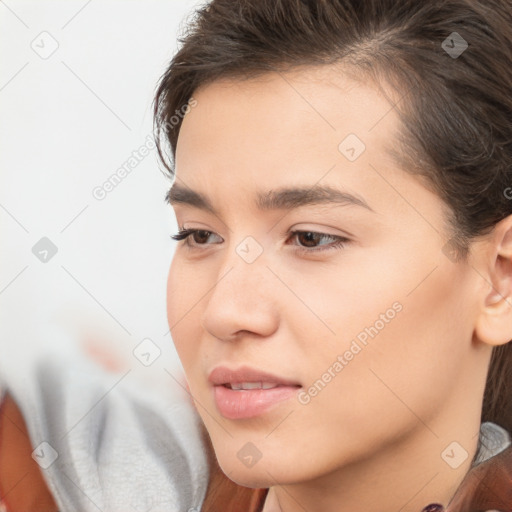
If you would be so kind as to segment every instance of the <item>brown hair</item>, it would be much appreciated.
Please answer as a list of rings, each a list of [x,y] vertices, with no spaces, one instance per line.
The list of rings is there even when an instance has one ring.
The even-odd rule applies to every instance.
[[[453,236],[448,242],[455,250],[455,259],[466,259],[471,240],[491,232],[495,224],[512,213],[512,9],[508,0],[287,0],[213,0],[197,10],[179,41],[180,47],[160,81],[154,101],[155,135],[158,153],[167,171],[173,177],[177,142],[182,119],[196,90],[220,78],[248,79],[267,72],[280,72],[299,67],[344,63],[360,77],[372,80],[377,86],[386,83],[401,97],[394,105],[402,122],[398,139],[400,151],[392,153],[404,170],[418,176],[448,205],[447,220]],[[493,348],[483,402],[482,421],[494,421],[512,433],[512,343]],[[228,493],[239,487],[220,475],[218,465],[212,460],[214,470],[203,511],[244,510],[240,495],[233,499],[231,506],[218,507],[215,503],[213,487],[220,485]],[[246,489],[248,496],[254,496],[254,490]]]

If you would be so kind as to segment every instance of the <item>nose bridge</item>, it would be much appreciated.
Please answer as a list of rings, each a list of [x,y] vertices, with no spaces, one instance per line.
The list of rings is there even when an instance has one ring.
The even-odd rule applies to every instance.
[[[203,313],[203,327],[218,339],[230,339],[240,330],[255,332],[268,336],[276,326],[278,310],[273,292],[274,286],[271,281],[274,277],[267,267],[263,247],[253,236],[247,236],[233,248],[223,261],[216,281],[207,299],[207,304]]]
[[[229,248],[229,252],[226,254],[219,277],[221,280],[221,274],[228,280],[225,284],[243,292],[244,297],[240,293],[240,298],[245,298],[251,299],[255,295],[264,296],[266,283],[272,275],[267,268],[267,258],[262,244],[257,239],[250,235],[245,237],[235,245]],[[248,298],[244,296],[247,291],[249,293]]]

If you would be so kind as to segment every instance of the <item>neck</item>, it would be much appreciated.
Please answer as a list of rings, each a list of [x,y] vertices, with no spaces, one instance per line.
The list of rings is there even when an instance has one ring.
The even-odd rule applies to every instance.
[[[421,512],[428,504],[439,503],[446,507],[469,470],[477,450],[480,427],[480,411],[476,410],[468,417],[468,403],[460,404],[447,416],[451,421],[431,421],[428,426],[421,422],[408,434],[365,459],[356,461],[311,481],[275,486],[270,488],[262,512],[302,512],[306,510],[320,510],[327,512]]]

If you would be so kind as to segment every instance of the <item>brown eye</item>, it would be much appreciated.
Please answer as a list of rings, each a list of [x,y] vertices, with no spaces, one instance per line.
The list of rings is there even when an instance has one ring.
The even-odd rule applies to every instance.
[[[306,254],[311,254],[332,249],[339,249],[345,246],[350,240],[345,237],[318,232],[308,231],[293,231],[291,234],[291,240],[295,239],[299,243],[291,244],[296,246],[296,251]],[[322,241],[327,241],[327,243],[319,243]]]
[[[318,232],[308,231],[294,231],[290,233],[290,239],[297,239],[299,243],[291,244],[296,246],[297,251],[305,253],[312,253],[334,249],[338,249],[343,247],[351,240],[345,237]],[[184,241],[189,248],[196,248],[222,242],[214,242],[208,243],[210,236],[219,236],[214,233],[206,230],[190,229],[182,229],[176,234],[170,237],[177,241]],[[327,240],[327,243],[321,243],[319,242]]]
[[[297,239],[301,241],[299,242],[306,247],[315,247],[319,240],[325,237],[330,235],[325,235],[320,233],[312,232],[297,232]],[[335,237],[330,237],[333,238]]]
[[[203,230],[198,230],[192,233],[192,237],[195,243],[201,244],[206,243],[210,234],[212,234],[210,232]]]
[[[210,245],[205,243],[211,235],[214,235],[214,233],[206,230],[190,229],[181,229],[177,234],[171,236],[172,239],[178,241],[184,241],[186,245],[192,248],[196,245]]]

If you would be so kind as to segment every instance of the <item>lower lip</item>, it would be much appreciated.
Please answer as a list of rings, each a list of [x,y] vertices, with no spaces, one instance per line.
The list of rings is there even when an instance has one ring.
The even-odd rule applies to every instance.
[[[249,418],[261,415],[274,405],[281,401],[289,399],[296,395],[300,387],[294,386],[280,386],[269,389],[233,390],[221,385],[215,385],[213,391],[216,404],[218,409],[223,416],[229,419],[240,419]]]

